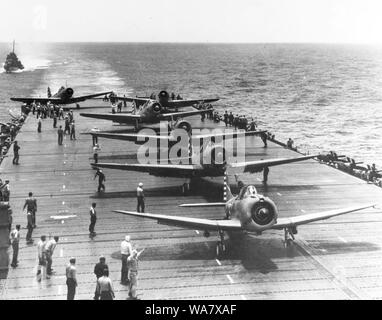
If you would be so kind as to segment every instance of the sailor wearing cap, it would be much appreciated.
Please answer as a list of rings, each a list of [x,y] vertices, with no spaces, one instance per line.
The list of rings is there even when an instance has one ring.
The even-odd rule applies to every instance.
[[[145,205],[144,201],[145,199],[143,189],[143,184],[144,183],[140,182],[137,188],[137,212],[141,212],[144,213]]]
[[[122,263],[121,274],[121,284],[127,285],[128,283],[128,267],[127,260],[128,258],[131,254],[132,250],[132,246],[130,242],[130,236],[126,235],[124,240],[121,243],[121,259]]]

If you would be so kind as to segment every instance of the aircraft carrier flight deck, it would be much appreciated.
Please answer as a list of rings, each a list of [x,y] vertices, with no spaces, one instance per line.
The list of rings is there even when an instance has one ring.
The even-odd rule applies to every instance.
[[[309,160],[270,168],[267,187],[261,183],[262,173],[240,175],[243,182],[255,184],[258,192],[271,198],[277,204],[280,218],[364,204],[377,204],[376,208],[371,208],[299,227],[294,245],[284,248],[282,231],[267,231],[260,235],[235,235],[227,241],[227,253],[224,259],[216,259],[216,243],[218,239],[216,232],[205,238],[202,230],[190,230],[162,225],[153,221],[117,214],[112,210],[136,210],[136,187],[140,181],[144,184],[147,212],[198,218],[221,219],[224,215],[223,208],[182,208],[177,206],[184,203],[222,201],[223,177],[202,179],[193,186],[189,195],[184,196],[181,192],[182,179],[161,178],[142,173],[103,169],[106,176],[106,189],[104,193],[97,193],[97,182],[90,164],[93,160],[91,135],[80,135],[96,126],[102,130],[114,130],[119,128],[107,121],[81,117],[78,110],[74,110],[78,139],[72,142],[66,134],[62,147],[57,144],[57,129],[52,129],[52,119],[44,119],[42,125],[43,134],[37,134],[37,119],[30,115],[17,136],[20,148],[20,166],[12,166],[12,150],[1,164],[0,173],[12,182],[10,204],[13,211],[13,225],[21,224],[19,265],[16,269],[2,265],[0,284],[0,299],[66,299],[65,267],[71,256],[76,257],[78,285],[76,299],[92,299],[95,287],[94,265],[103,254],[106,258],[117,299],[127,299],[127,287],[120,283],[121,262],[120,243],[128,233],[134,246],[146,249],[140,258],[138,293],[141,299],[382,299],[382,217],[381,213],[382,189],[316,160]],[[58,235],[60,239],[55,252],[53,267],[56,273],[49,279],[38,282],[36,278],[36,246],[25,244],[26,218],[21,209],[30,190],[38,200],[37,227],[33,233],[35,244],[42,234],[49,236]],[[137,145],[133,143],[99,138],[101,162],[136,162]],[[298,153],[270,141],[265,149],[259,137],[246,137],[246,160],[282,157],[295,157]],[[96,238],[88,238],[89,210],[92,201],[97,203]],[[200,116],[192,116],[192,126],[212,128],[218,125],[210,120],[200,121]],[[237,192],[233,174],[228,173],[233,192]],[[8,249],[8,243],[1,243],[2,257]],[[108,112],[110,107],[106,107],[94,112]],[[80,105],[87,105],[96,103],[90,100]]]

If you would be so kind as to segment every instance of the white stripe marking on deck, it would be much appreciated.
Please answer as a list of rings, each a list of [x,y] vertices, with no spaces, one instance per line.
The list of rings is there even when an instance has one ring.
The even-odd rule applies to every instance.
[[[278,192],[277,191],[277,195],[282,196],[282,194]]]
[[[345,243],[349,243],[348,242],[347,240],[340,236],[338,236],[338,239]]]
[[[255,178],[259,181],[261,181],[261,179],[259,177]]]
[[[63,189],[67,188],[65,187],[67,186],[63,185]]]
[[[243,300],[247,300],[245,296],[244,295],[240,295],[242,299]]]
[[[194,231],[198,234],[199,234],[199,231],[197,230]]]
[[[62,247],[60,250],[60,257],[63,257],[63,253],[64,251]]]
[[[222,265],[220,261],[217,259],[215,259],[218,265],[221,266]]]
[[[65,201],[62,201],[62,205],[65,205]]]
[[[303,209],[301,209],[301,212],[305,213],[306,211]]]
[[[232,285],[234,282],[230,275],[226,275],[226,276]]]

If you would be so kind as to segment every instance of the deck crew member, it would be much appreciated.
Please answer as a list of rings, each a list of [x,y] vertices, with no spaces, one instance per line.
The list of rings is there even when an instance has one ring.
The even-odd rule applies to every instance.
[[[11,266],[14,268],[16,268],[18,264],[18,260],[17,262],[19,249],[20,231],[20,226],[18,223],[15,228],[10,234],[10,239],[13,251],[13,256]]]
[[[75,125],[74,120],[73,120],[70,125],[70,140],[76,140],[75,133]]]
[[[26,236],[26,240],[27,244],[32,244],[33,242],[32,236],[33,228],[33,217],[31,212],[29,211],[27,211],[27,231],[28,229]]]
[[[56,128],[57,124],[57,115],[55,111],[52,111],[53,117],[53,128]]]
[[[64,134],[70,134],[70,123],[68,115],[66,115],[65,118],[65,123]]]
[[[115,296],[113,287],[111,279],[109,277],[109,270],[104,268],[102,277],[100,277],[97,281],[97,293],[100,297],[100,300],[112,300]]]
[[[14,153],[14,157],[12,163],[18,165],[19,163],[19,152],[20,146],[19,146],[17,141],[14,141],[13,151]]]
[[[234,118],[234,114],[233,116],[232,112],[230,112],[229,117],[229,125],[232,126],[233,126]]]
[[[38,257],[38,261],[37,272],[36,276],[38,281],[42,281],[41,280],[45,275],[49,280],[49,276],[46,276],[45,270],[46,266],[46,236],[44,235],[42,235],[37,245]]]
[[[90,218],[89,233],[89,237],[93,237],[97,234],[96,233],[94,230],[97,219],[96,212],[95,207],[96,209],[96,203],[92,203],[90,210]]]
[[[58,120],[61,120],[61,118],[64,119],[64,113],[63,108],[61,105],[59,108],[58,116]]]
[[[26,207],[27,208],[27,212],[30,212],[32,217],[32,227],[35,228],[36,226],[36,220],[37,204],[37,200],[33,197],[33,193],[31,192],[29,192],[28,197],[25,201],[23,208],[24,211]]]
[[[63,138],[64,132],[62,128],[62,125],[60,125],[58,131],[57,129],[58,139],[58,145],[62,145],[63,141]]]
[[[72,258],[68,261],[71,262],[67,265],[66,270],[66,274],[67,294],[67,300],[74,300],[77,285],[76,272],[76,266],[75,268],[76,258]]]
[[[226,128],[228,126],[229,118],[229,116],[227,110],[226,110],[224,114],[224,121]]]
[[[138,262],[139,257],[145,249],[140,250],[142,251],[133,250],[132,253],[128,259],[129,275],[128,277],[129,281],[129,297],[133,299],[137,299],[137,287],[138,281],[137,283],[138,277]]]
[[[100,148],[98,144],[95,144],[93,148],[93,154],[94,162],[97,163],[98,163],[98,153],[100,150]]]
[[[8,202],[9,202],[10,194],[10,189],[9,180],[5,180],[5,184],[2,187],[2,195],[3,201]]]
[[[42,121],[40,117],[38,117],[38,125],[37,129],[38,133],[41,133]]]
[[[140,182],[137,188],[137,212],[145,213],[144,212],[145,208],[145,204],[144,200],[145,200],[143,188],[143,184],[144,183]]]
[[[97,300],[99,300],[99,296],[100,297],[97,289],[98,283],[98,279],[103,276],[103,273],[105,269],[108,269],[108,265],[104,262],[106,262],[106,260],[104,256],[102,256],[99,258],[99,262],[95,265],[94,270],[94,274],[95,274],[97,279],[96,284],[97,282],[94,298],[92,299]]]
[[[104,180],[105,182],[106,180],[106,178],[103,172],[101,171],[103,170],[97,169],[97,171],[94,177],[94,180],[98,175],[98,192],[100,192],[102,188],[104,192],[105,190]]]
[[[260,137],[264,144],[264,147],[267,147],[267,134],[263,132],[264,133],[261,133]]]
[[[53,261],[52,259],[54,251],[59,240],[59,238],[58,236],[54,236],[53,239],[48,240],[50,241],[47,241],[45,249],[46,254],[47,270],[47,274],[48,276],[52,275],[52,270],[53,272],[52,265]]]
[[[287,142],[287,147],[291,149],[293,148],[294,141],[290,138],[289,138]]]
[[[124,240],[121,243],[121,259],[122,263],[121,274],[121,284],[125,285],[128,284],[128,265],[127,260],[128,258],[131,254],[132,250],[132,246],[130,242],[130,236],[126,235]]]

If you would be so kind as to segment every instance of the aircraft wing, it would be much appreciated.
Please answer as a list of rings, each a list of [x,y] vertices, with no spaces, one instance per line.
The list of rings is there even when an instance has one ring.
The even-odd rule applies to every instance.
[[[159,116],[159,120],[174,120],[178,118],[196,115],[206,113],[213,111],[213,109],[207,109],[209,110],[204,110],[186,111],[182,112],[166,113],[162,114]]]
[[[156,135],[134,134],[128,134],[108,133],[96,132],[91,134],[100,137],[119,140],[130,141],[136,142],[139,138],[142,142],[145,138],[161,140],[175,141],[177,140],[171,135]],[[265,131],[242,131],[231,133],[224,133],[226,132],[212,134],[194,135],[191,137],[194,139],[203,139],[215,137],[236,138],[238,134],[242,134],[248,136],[258,135],[267,132]]]
[[[195,139],[203,139],[215,137],[233,138],[237,138],[238,135],[249,136],[260,135],[267,132],[268,131],[252,131],[236,130],[238,131],[233,131],[217,133],[207,134],[193,135],[192,138]]]
[[[155,220],[160,224],[162,224],[192,229],[207,230],[216,231],[214,230],[232,231],[236,231],[243,230],[239,220],[215,220],[196,218],[175,216],[156,214],[144,213],[140,213],[128,211],[118,210],[114,210],[114,212],[137,217]]]
[[[48,98],[37,98],[39,97],[31,98],[25,98],[13,97],[9,100],[30,104],[34,102],[42,104],[47,104],[48,102],[52,102],[56,104],[58,104],[63,101],[62,100],[61,98],[52,98],[54,97]]]
[[[138,105],[139,105],[146,103],[148,100],[152,100],[148,98],[129,97],[123,97],[117,96],[116,99],[119,100],[130,102],[134,102]]]
[[[318,156],[316,155],[310,155],[312,156],[307,156],[292,158],[280,158],[272,159],[258,160],[246,162],[236,163],[229,164],[233,168],[240,168],[244,167],[244,172],[257,172],[263,169],[263,168],[285,164],[311,159]]]
[[[323,220],[328,219],[332,217],[344,214],[361,210],[375,206],[375,204],[368,205],[355,207],[351,207],[316,213],[311,214],[307,214],[294,217],[286,218],[279,218],[276,224],[271,227],[271,229],[282,229],[290,227],[294,227],[299,225],[306,224],[311,222]]]
[[[99,119],[110,120],[116,122],[130,124],[135,124],[137,120],[138,120],[142,117],[140,115],[130,114],[122,114],[102,113],[97,114],[89,113],[80,113],[81,116]]]
[[[211,103],[220,100],[219,98],[213,98],[211,99],[204,99],[186,100],[176,100],[168,101],[166,105],[167,107],[172,108],[187,107],[192,106],[196,104],[205,103]]]
[[[94,98],[100,96],[108,95],[108,94],[112,93],[112,91],[108,91],[108,92],[95,93],[95,94],[86,95],[75,97],[71,97],[70,99],[71,103],[74,103],[84,101],[88,99]]]
[[[174,177],[191,177],[195,175],[199,171],[203,170],[203,167],[199,165],[186,165],[178,164],[180,165],[172,164],[128,164],[106,163],[93,163],[92,166],[99,168],[103,168],[125,170],[132,171],[145,172],[155,176]]]
[[[171,140],[171,136],[165,135],[154,135],[134,134],[127,134],[107,133],[101,133],[95,132],[93,133],[91,132],[92,135],[99,137],[112,139],[128,141],[134,141],[132,142],[138,141],[138,138],[143,139],[140,141],[144,141],[145,138],[155,139],[162,140]]]
[[[224,202],[210,202],[208,203],[198,203],[182,204],[178,206],[180,207],[223,207],[227,204]]]

